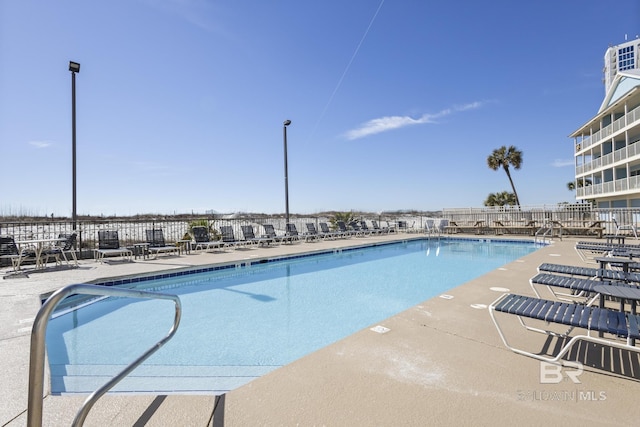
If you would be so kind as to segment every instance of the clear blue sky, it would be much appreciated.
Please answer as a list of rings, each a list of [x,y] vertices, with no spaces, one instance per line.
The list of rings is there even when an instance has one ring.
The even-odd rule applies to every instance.
[[[574,178],[573,144],[568,135],[594,116],[604,96],[602,73],[604,50],[640,33],[640,2],[588,0],[493,1],[357,0],[302,1],[298,0],[248,1],[179,0],[45,1],[0,1],[0,180],[0,214],[18,213],[72,215],[70,59],[82,64],[76,79],[77,125],[77,214],[116,215],[202,211],[284,213],[283,121],[288,119],[289,200],[291,213],[311,213],[327,210],[435,210],[454,207],[480,207],[490,192],[511,191],[505,172],[489,170],[485,160],[496,147],[514,145],[523,152],[523,167],[512,174],[523,205],[555,204],[575,199],[565,185]]]

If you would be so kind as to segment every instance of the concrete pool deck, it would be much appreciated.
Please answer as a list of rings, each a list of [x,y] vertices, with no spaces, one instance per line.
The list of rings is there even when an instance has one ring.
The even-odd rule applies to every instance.
[[[542,383],[540,361],[514,353],[505,348],[485,308],[502,293],[490,288],[506,288],[515,293],[534,296],[528,282],[542,262],[593,266],[582,261],[574,248],[577,238],[565,238],[449,291],[446,298],[436,297],[378,323],[390,330],[382,335],[367,328],[221,396],[181,395],[105,395],[94,407],[85,421],[85,426],[126,425],[236,426],[259,425],[284,426],[497,425],[632,425],[637,423],[636,405],[640,391],[640,357],[636,354],[591,344],[580,346],[571,354],[586,365],[576,384],[566,374],[559,383]],[[215,253],[167,256],[130,263],[82,261],[79,268],[30,273],[28,277],[7,279],[0,282],[0,365],[4,372],[0,390],[0,426],[22,426],[26,424],[29,352],[31,326],[40,303],[39,296],[69,284],[192,266],[232,262],[250,258],[263,258],[379,242],[423,237],[417,234],[393,235],[307,243]],[[53,396],[45,394],[43,426],[70,425],[85,396]],[[556,345],[556,340],[522,329],[516,319],[502,316],[501,325],[511,341],[531,351],[539,351]]]

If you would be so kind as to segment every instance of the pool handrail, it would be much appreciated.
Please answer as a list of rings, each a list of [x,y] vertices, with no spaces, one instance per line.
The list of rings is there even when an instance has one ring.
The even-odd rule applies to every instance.
[[[73,426],[81,426],[92,407],[97,400],[165,344],[176,332],[180,322],[182,308],[180,299],[177,295],[121,288],[84,284],[76,284],[67,286],[56,291],[45,301],[35,317],[31,335],[27,427],[38,427],[42,426],[44,379],[45,344],[46,331],[50,316],[59,303],[68,296],[75,294],[136,298],[160,299],[173,300],[175,304],[175,313],[173,325],[165,337],[159,341],[110,380],[87,397],[73,421]]]

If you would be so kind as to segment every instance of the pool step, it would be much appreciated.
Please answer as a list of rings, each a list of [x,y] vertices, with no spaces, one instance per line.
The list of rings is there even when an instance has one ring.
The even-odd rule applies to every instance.
[[[137,368],[113,388],[112,392],[169,394],[174,393],[192,393],[221,394],[239,387],[279,367],[280,366],[193,366],[143,365]],[[96,390],[124,369],[125,365],[52,365],[51,370],[51,389],[53,394],[90,393]]]

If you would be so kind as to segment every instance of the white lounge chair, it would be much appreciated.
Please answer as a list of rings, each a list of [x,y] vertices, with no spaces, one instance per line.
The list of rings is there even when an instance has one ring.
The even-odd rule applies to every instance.
[[[222,249],[225,247],[225,243],[221,240],[211,240],[210,234],[208,228],[204,226],[196,226],[191,229],[195,242],[194,251],[202,250],[206,251],[214,249]]]
[[[180,248],[175,245],[167,245],[165,241],[162,229],[154,229],[152,230],[145,230],[146,234],[146,241],[149,245],[148,248],[149,254],[153,254],[156,258],[160,254],[169,254],[180,255]]]
[[[102,230],[98,232],[98,248],[94,252],[94,257],[96,261],[101,263],[104,262],[104,258],[114,256],[114,257],[121,256],[123,260],[132,261],[133,251],[125,247],[121,247],[117,230]]]

